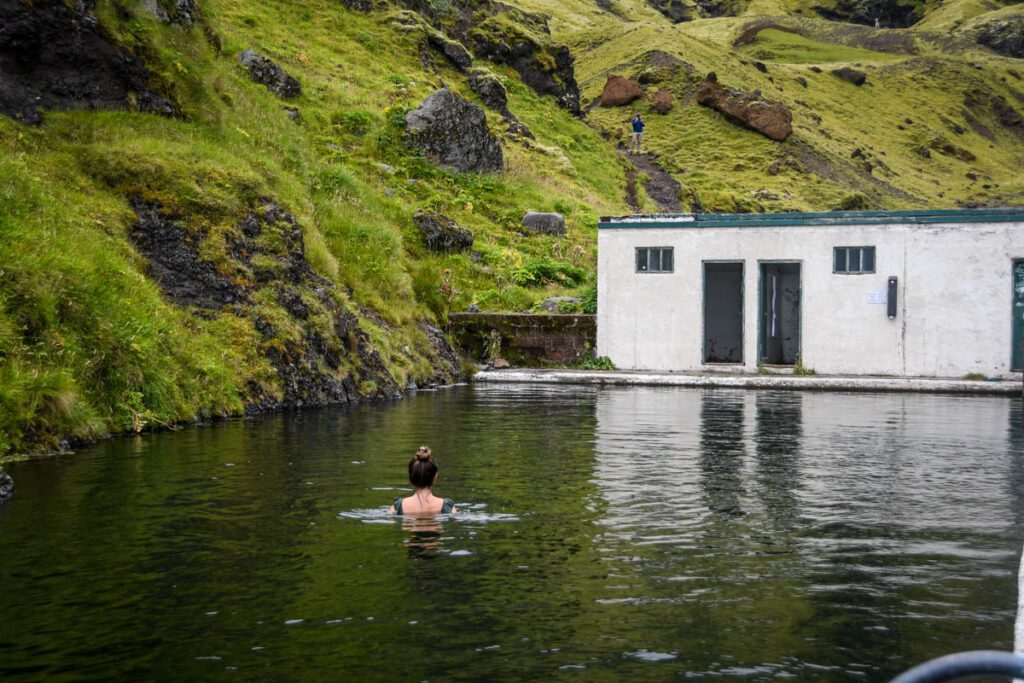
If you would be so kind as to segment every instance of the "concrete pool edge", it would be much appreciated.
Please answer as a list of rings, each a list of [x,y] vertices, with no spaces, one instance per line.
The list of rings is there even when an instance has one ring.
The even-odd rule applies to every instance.
[[[767,375],[727,375],[649,372],[645,371],[600,371],[565,369],[503,369],[480,371],[474,375],[474,381],[485,383],[606,385],[621,386],[671,386],[693,388],[781,389],[789,390],[883,392],[941,393],[1013,396],[1022,394],[1021,380],[980,381],[976,380],[929,378]]]

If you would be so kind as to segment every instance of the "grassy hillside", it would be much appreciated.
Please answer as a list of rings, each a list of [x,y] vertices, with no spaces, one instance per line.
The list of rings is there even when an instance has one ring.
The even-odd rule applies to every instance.
[[[673,93],[677,105],[664,117],[653,112],[649,96],[634,106],[647,117],[649,146],[679,178],[694,207],[712,211],[764,211],[1019,204],[1024,200],[1024,180],[1017,170],[1024,164],[1024,125],[1000,123],[1001,107],[1024,111],[1024,88],[1020,60],[999,56],[958,34],[936,33],[924,29],[886,30],[783,14],[787,7],[751,6],[750,10],[781,12],[773,17],[749,15],[703,19],[673,25],[649,16],[645,3],[618,1],[620,13],[643,20],[626,22],[609,13],[593,13],[585,3],[559,3],[531,0],[528,7],[563,17],[553,23],[578,56],[577,69],[584,105],[598,98],[609,74],[637,77],[649,70],[648,59],[654,50],[670,55],[686,65],[664,81],[648,86],[648,94],[661,87]],[[701,76],[713,70],[725,86],[761,91],[765,97],[786,103],[794,113],[794,134],[781,144],[738,127],[694,102]],[[596,107],[590,111],[589,122],[617,138],[625,134],[626,110]],[[845,66],[866,72],[868,81],[860,88],[830,73]]]
[[[171,118],[127,111],[49,111],[40,127],[0,119],[0,454],[55,448],[64,437],[78,438],[239,413],[258,400],[280,401],[287,391],[279,366],[315,337],[339,363],[328,371],[371,397],[434,376],[440,360],[423,323],[442,324],[449,310],[529,310],[553,294],[589,295],[593,290],[597,215],[624,212],[628,161],[617,151],[629,109],[594,107],[608,75],[648,76],[647,94],[664,87],[676,98],[670,114],[653,113],[649,96],[635,105],[647,117],[649,148],[682,185],[683,206],[706,211],[765,211],[1022,203],[1024,130],[1010,115],[1024,109],[1020,62],[975,45],[968,29],[989,16],[1015,10],[968,0],[928,4],[919,27],[898,31],[826,22],[795,0],[758,0],[730,5],[739,15],[674,23],[642,0],[527,0],[516,7],[546,17],[552,38],[546,38],[539,17],[510,15],[494,22],[537,40],[568,44],[587,115],[580,119],[529,87],[512,68],[478,58],[474,65],[496,74],[508,92],[508,108],[535,135],[533,140],[505,134],[506,121],[487,108],[489,128],[501,136],[506,170],[498,175],[441,171],[404,143],[404,114],[443,85],[479,104],[464,75],[424,40],[437,27],[456,35],[488,14],[486,2],[378,2],[374,11],[354,11],[335,0],[203,1],[198,22],[182,27],[161,21],[141,2],[98,1],[94,12],[113,43],[144,61],[153,87],[179,109]],[[246,294],[243,302],[215,310],[173,302],[152,277],[132,235],[139,221],[132,202],[154,207],[196,247],[202,265]],[[792,108],[795,132],[785,143],[774,142],[694,103],[696,88],[710,70],[727,86],[755,90]],[[320,279],[268,286],[266,273],[281,275],[282,237],[268,227],[252,254],[238,255],[243,221],[268,200],[291,214],[302,228],[305,258]],[[474,233],[472,253],[438,254],[427,250],[410,218],[421,207],[441,211]],[[270,57],[302,83],[303,95],[285,102],[251,80],[235,56],[248,48]],[[527,209],[565,214],[569,233],[563,239],[527,234],[519,224]],[[354,312],[364,342],[346,341],[331,316],[336,309]],[[845,65],[868,73],[860,88],[829,73]],[[372,374],[356,345],[377,353],[384,373]],[[654,209],[640,187],[639,205]]]

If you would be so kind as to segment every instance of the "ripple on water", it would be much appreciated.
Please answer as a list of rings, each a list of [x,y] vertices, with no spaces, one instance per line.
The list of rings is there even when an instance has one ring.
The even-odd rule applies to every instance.
[[[645,649],[641,649],[636,651],[623,652],[623,656],[647,662],[662,662],[671,661],[677,659],[678,655],[675,653],[651,651]]]

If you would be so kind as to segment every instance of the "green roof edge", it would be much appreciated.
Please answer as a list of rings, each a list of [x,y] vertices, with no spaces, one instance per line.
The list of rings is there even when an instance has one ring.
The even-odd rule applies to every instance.
[[[598,222],[598,229],[630,228],[634,229],[651,228],[770,227],[814,225],[884,225],[889,223],[928,224],[949,223],[1024,222],[1024,207],[1005,208],[863,211],[760,213],[734,214],[656,214],[601,217]]]

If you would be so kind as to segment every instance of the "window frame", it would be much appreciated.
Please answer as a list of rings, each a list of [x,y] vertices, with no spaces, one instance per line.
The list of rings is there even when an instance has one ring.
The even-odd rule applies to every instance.
[[[674,247],[670,246],[653,246],[649,247],[635,247],[634,260],[634,268],[636,274],[673,274],[675,265],[674,254]],[[658,253],[658,269],[656,270],[650,268],[652,251]],[[640,253],[645,251],[645,259],[646,269],[640,270]],[[664,255],[666,251],[669,255],[670,267],[666,269],[661,268],[665,260]]]
[[[833,246],[833,274],[842,275],[852,275],[875,274],[877,271],[877,253],[875,245],[862,245],[858,246]],[[857,270],[851,270],[849,266],[850,262],[850,255],[855,249],[857,253],[859,266]],[[866,253],[870,253],[871,257],[871,270],[863,268]],[[844,269],[837,269],[837,257],[842,250]]]

